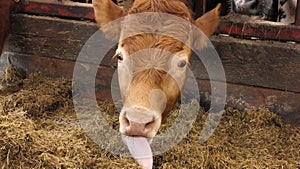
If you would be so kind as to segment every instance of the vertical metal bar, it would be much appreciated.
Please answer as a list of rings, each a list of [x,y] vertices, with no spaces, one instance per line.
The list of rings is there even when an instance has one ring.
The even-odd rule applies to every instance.
[[[295,24],[298,26],[300,26],[300,0],[297,0],[296,14],[295,19]]]
[[[197,18],[204,14],[206,9],[206,0],[194,0],[194,4],[193,2],[194,5],[193,10],[195,14],[195,18]]]

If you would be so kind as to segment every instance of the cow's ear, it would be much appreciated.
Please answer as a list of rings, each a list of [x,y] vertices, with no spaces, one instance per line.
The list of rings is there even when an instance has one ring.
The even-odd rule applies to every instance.
[[[208,12],[203,15],[197,19],[196,18],[195,25],[208,37],[214,33],[218,26],[220,19],[221,2],[215,8]],[[205,39],[203,36],[199,35],[196,36],[198,37],[194,39],[194,46],[198,48],[202,48],[202,47],[206,46]]]
[[[121,18],[126,15],[126,14],[122,8],[117,5],[111,0],[93,0],[92,2],[94,9],[94,13],[96,22],[98,27],[104,32],[106,36],[110,36],[108,37],[115,36],[112,38],[115,38],[116,33],[118,33],[120,29],[120,22],[118,22],[110,24],[109,23],[120,18]],[[108,24],[110,25],[106,26],[104,26]]]
[[[92,3],[93,3],[95,18],[96,21],[98,26],[101,28],[102,27],[106,24],[110,22],[125,16],[125,13],[123,9],[115,4],[112,0],[93,0]]]
[[[210,36],[217,28],[219,23],[220,17],[221,3],[219,3],[215,8],[210,11],[206,13],[202,16],[197,19],[195,24],[206,36]]]

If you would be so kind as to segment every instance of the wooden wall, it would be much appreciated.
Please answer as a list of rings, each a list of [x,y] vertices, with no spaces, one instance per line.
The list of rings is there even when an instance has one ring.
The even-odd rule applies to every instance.
[[[211,40],[219,54],[225,70],[228,90],[227,105],[238,109],[255,108],[261,106],[265,106],[281,116],[286,120],[300,126],[300,43],[289,43],[276,41],[248,40],[218,35],[213,35]],[[14,14],[12,17],[11,31],[6,49],[13,64],[25,70],[29,73],[39,71],[46,75],[53,77],[63,77],[72,78],[74,65],[77,57],[83,45],[88,39],[97,29],[95,23],[88,21],[69,20],[43,16],[35,16],[23,14]],[[115,65],[115,61],[111,59],[112,53],[109,52],[99,67],[98,74],[96,79],[97,95],[98,99],[106,99],[110,98],[110,90],[111,78],[116,69]],[[192,64],[192,69],[197,79],[202,100],[202,105],[208,107],[210,88],[211,83],[219,84],[223,82],[214,81],[210,82],[204,67],[194,55],[191,62]]]

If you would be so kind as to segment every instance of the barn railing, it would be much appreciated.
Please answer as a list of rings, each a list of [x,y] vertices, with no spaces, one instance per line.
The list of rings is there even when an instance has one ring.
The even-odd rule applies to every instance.
[[[228,15],[222,18],[217,34],[224,34],[227,36],[211,36],[211,40],[219,55],[226,73],[227,93],[229,106],[242,110],[246,108],[265,106],[293,124],[300,125],[300,117],[299,113],[300,107],[300,91],[299,87],[300,81],[300,53],[299,49],[300,43],[300,26],[295,24],[289,25],[266,21],[249,20],[249,17],[240,15],[239,17]],[[40,72],[45,75],[52,77],[63,77],[72,78],[75,63],[79,53],[86,42],[98,29],[96,25],[92,22],[94,19],[92,4],[70,2],[69,0],[23,0],[18,4],[17,14],[11,14],[11,28],[6,50],[11,63],[24,70],[28,73],[35,72]],[[95,66],[99,68],[96,80],[96,94],[98,99],[107,99],[111,97],[111,80],[113,75],[116,70],[115,63],[111,58],[116,50],[113,48],[104,58],[100,65]],[[211,83],[217,84],[221,82],[210,79],[205,70],[205,68],[197,58],[192,56],[191,61],[191,68],[196,78],[201,94],[201,105],[209,108],[211,88]],[[197,15],[202,15],[207,5],[204,0],[194,0],[194,11],[198,11]],[[89,65],[87,68],[92,67],[94,69],[95,65]],[[261,40],[243,40],[248,39],[263,39]],[[299,15],[295,22],[299,23]],[[237,36],[238,38],[226,37],[228,36]],[[294,43],[284,43],[291,40]]]
[[[217,33],[225,34],[231,36],[233,36],[250,39],[273,40],[283,41],[300,42],[300,6],[298,1],[295,23],[288,25],[280,23],[265,21],[249,19],[247,16],[233,17],[231,15],[225,16],[222,19]],[[19,5],[18,12],[25,13],[40,15],[53,16],[83,20],[93,20],[94,18],[93,9],[91,4],[74,2],[70,1],[62,0],[22,0]],[[204,13],[206,4],[205,0],[201,0],[193,2],[193,9],[198,16]]]

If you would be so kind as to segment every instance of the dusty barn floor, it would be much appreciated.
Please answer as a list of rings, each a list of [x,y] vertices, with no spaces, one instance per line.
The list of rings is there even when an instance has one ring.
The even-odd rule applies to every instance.
[[[134,168],[139,167],[133,159],[113,155],[101,149],[85,134],[77,121],[73,106],[71,81],[66,79],[50,79],[37,74],[26,76],[20,72],[15,73],[11,66],[1,79],[0,112],[0,168],[12,168]],[[199,133],[208,114],[200,110],[195,124],[189,134],[179,144],[163,154],[154,157],[154,168],[166,169],[181,168],[294,168],[300,168],[300,129],[292,127],[284,123],[273,113],[263,108],[258,110],[241,112],[229,108],[223,116],[222,120],[212,137],[202,144],[198,143]],[[112,101],[99,102],[101,110],[106,112],[106,116],[110,124],[117,128],[118,114]],[[175,119],[178,108],[173,110],[173,115],[168,119]],[[163,128],[171,124],[171,120]]]

